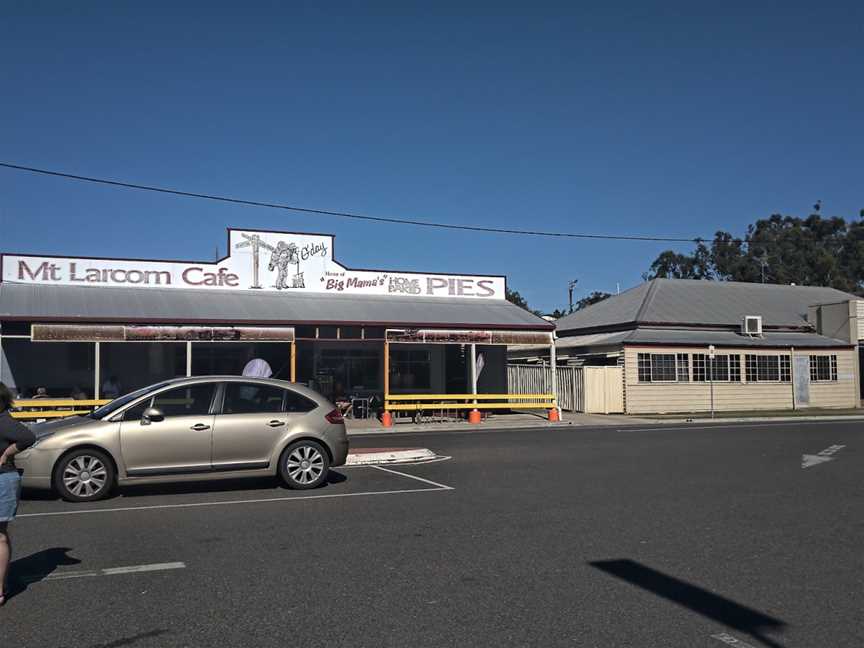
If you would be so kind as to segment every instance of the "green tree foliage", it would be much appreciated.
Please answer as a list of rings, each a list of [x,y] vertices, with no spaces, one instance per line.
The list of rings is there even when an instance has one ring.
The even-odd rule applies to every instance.
[[[602,301],[612,296],[610,293],[599,291],[593,291],[588,295],[577,301],[574,306],[574,310],[577,311]]]
[[[526,299],[517,291],[506,288],[505,294],[505,298],[512,303],[542,318],[542,313],[537,310],[531,309]]]
[[[768,218],[759,220],[749,226],[745,237],[741,238],[720,230],[709,246],[700,241],[691,255],[670,250],[664,251],[657,257],[644,277],[649,279],[658,277],[759,282],[764,278],[767,283],[831,286],[846,291],[858,291],[864,286],[864,221],[848,222],[838,217],[824,218],[816,213],[804,219],[776,214]]]
[[[507,288],[505,292],[505,298],[512,303],[526,310],[531,310],[526,299],[520,295],[521,294],[517,291]]]

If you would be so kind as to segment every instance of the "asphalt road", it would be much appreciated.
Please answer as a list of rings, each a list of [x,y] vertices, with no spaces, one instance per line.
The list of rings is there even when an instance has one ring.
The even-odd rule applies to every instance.
[[[725,645],[839,648],[864,646],[864,436],[861,423],[795,423],[652,429],[555,429],[416,434],[352,438],[354,446],[423,446],[453,458],[432,464],[392,467],[402,475],[369,467],[339,469],[328,485],[309,494],[287,491],[266,480],[125,490],[113,499],[93,505],[71,505],[48,498],[26,499],[14,524],[16,594],[0,612],[0,634],[3,646],[98,648],[184,646],[555,646],[720,648]],[[830,459],[802,470],[802,456],[840,445]],[[144,565],[154,571],[106,572],[101,570]]]

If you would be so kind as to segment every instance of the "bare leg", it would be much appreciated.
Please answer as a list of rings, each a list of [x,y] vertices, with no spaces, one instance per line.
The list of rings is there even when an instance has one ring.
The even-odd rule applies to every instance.
[[[7,572],[11,556],[12,547],[8,532],[8,522],[0,522],[0,605],[5,604],[5,598],[6,588],[5,590]]]

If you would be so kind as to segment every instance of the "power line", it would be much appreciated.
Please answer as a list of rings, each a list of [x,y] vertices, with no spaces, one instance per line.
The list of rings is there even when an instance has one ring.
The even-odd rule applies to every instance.
[[[353,213],[301,207],[286,204],[266,202],[212,194],[199,193],[141,184],[80,175],[4,162],[0,162],[0,167],[37,174],[130,189],[250,206],[376,222],[442,229],[528,236],[604,240],[694,243],[706,242],[702,237],[662,237],[639,235],[623,235],[593,234],[515,229],[451,224],[408,219],[381,217]]]

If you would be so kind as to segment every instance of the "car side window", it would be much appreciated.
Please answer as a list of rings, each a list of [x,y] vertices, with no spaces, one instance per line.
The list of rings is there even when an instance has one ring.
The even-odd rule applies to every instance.
[[[124,412],[123,417],[123,421],[139,421],[142,417],[144,411],[151,406],[152,398],[147,398],[137,404],[131,407]]]
[[[290,413],[305,413],[313,410],[318,406],[315,402],[308,398],[298,393],[291,390],[286,390],[286,411]]]
[[[210,410],[215,384],[207,383],[179,387],[154,395],[152,407],[161,411],[166,418],[180,416],[202,416],[208,414]]]
[[[251,383],[230,382],[225,384],[225,392],[222,410],[222,414],[236,414],[279,413],[283,412],[283,397],[285,390],[276,386]]]

